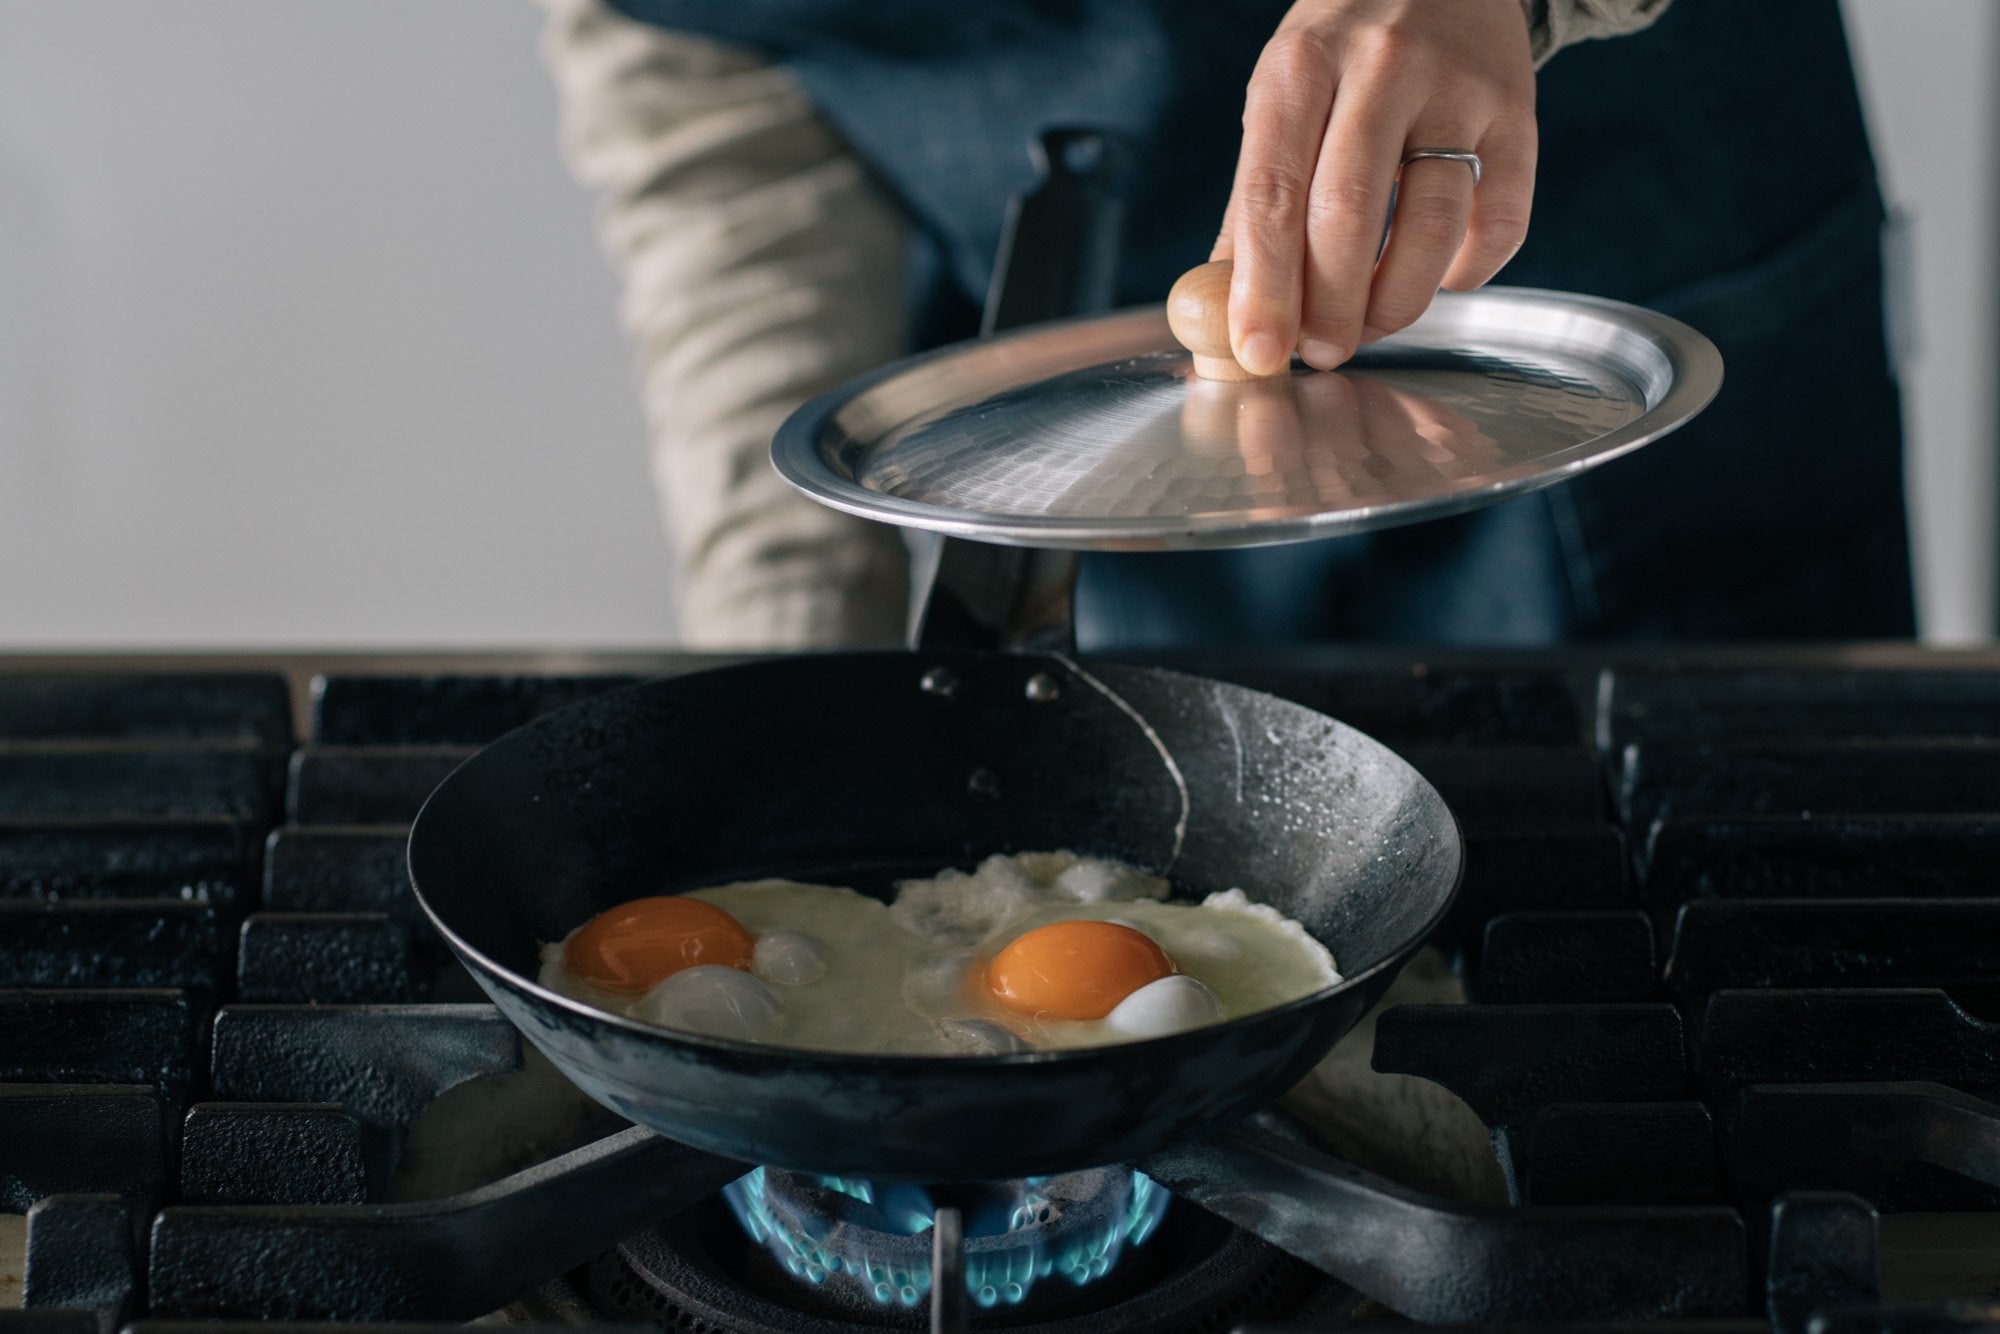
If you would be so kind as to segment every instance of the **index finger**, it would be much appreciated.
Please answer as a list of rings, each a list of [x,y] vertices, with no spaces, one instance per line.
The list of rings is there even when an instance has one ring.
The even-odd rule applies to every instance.
[[[1235,268],[1229,306],[1231,345],[1238,362],[1255,375],[1270,375],[1282,370],[1299,335],[1307,202],[1315,163],[1335,91],[1332,60],[1323,40],[1307,29],[1280,31],[1261,56],[1246,95],[1243,138],[1229,209],[1235,225],[1231,243]]]

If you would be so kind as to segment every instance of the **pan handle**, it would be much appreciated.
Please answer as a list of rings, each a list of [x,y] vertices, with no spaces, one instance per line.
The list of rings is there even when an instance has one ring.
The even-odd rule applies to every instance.
[[[912,533],[912,616],[907,642],[918,649],[962,649],[1068,653],[1074,650],[1074,598],[1078,553],[1062,550],[1005,547],[926,532]]]
[[[1123,213],[1122,180],[1129,149],[1119,136],[1096,129],[1054,129],[1029,142],[1029,154],[1040,178],[1036,189],[1010,200],[984,313],[982,335],[1048,320],[1103,311],[1111,306]],[[1070,652],[1074,648],[1073,605],[1078,558],[1075,552],[1004,547],[912,531],[912,591],[908,643],[917,648]]]

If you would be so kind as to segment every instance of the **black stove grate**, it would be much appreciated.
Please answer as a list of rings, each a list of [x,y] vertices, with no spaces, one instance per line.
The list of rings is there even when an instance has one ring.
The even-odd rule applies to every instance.
[[[1217,1233],[1284,1276],[1250,1301],[1157,1321],[1263,1321],[1288,1330],[1332,1327],[1368,1310],[1452,1321],[1649,1320],[1659,1329],[1960,1330],[2000,1321],[1976,1285],[1882,1303],[1899,1218],[2000,1219],[2000,887],[2000,662],[1914,656],[1878,669],[1736,659],[1603,669],[1585,657],[1518,654],[1414,666],[1303,653],[1172,660],[1328,710],[1399,748],[1442,790],[1465,825],[1469,862],[1463,897],[1439,938],[1468,977],[1473,1004],[1391,1010],[1378,1021],[1376,1065],[1442,1083],[1491,1129],[1512,1202],[1488,1213],[1445,1207],[1263,1140],[1279,1196],[1324,1169],[1318,1216],[1285,1203],[1254,1220],[1227,1197],[1250,1167],[1184,1166],[1183,1192],[1323,1262],[1361,1296],[1237,1230]],[[646,1220],[575,1203],[655,1153],[653,1208],[707,1194],[731,1169],[680,1149],[599,1143],[570,1163],[428,1202],[390,1202],[411,1123],[453,1088],[521,1067],[519,1042],[442,950],[407,894],[401,839],[422,797],[474,746],[563,704],[639,679],[628,674],[335,675],[315,685],[308,741],[294,745],[290,682],[278,672],[0,673],[0,1210],[30,1210],[28,1309],[0,1316],[19,1330],[183,1333],[174,1316],[412,1321],[472,1316],[531,1278],[589,1260],[578,1282],[640,1285],[590,1318],[659,1320],[657,1273],[608,1246]],[[1411,1253],[1359,1264],[1368,1228],[1391,1228]]]

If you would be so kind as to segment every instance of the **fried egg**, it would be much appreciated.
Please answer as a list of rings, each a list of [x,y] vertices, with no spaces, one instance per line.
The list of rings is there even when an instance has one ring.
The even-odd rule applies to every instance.
[[[1057,852],[991,857],[971,873],[953,870],[900,884],[892,904],[837,886],[767,879],[633,901],[607,910],[543,950],[539,981],[551,990],[602,1009],[683,1031],[789,1047],[859,1053],[953,1055],[1104,1045],[1185,1031],[1285,1004],[1340,981],[1333,958],[1302,926],[1232,888],[1197,903],[1166,902],[1167,882],[1117,862]]]

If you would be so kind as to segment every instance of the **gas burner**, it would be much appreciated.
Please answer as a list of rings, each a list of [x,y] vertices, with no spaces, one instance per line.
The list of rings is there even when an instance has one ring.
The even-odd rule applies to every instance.
[[[815,1284],[751,1235],[721,1200],[711,1200],[630,1239],[574,1275],[584,1302],[607,1318],[712,1334],[847,1334],[858,1329],[928,1328],[929,1228],[894,1238],[896,1259],[863,1263],[862,1274],[896,1271],[916,1293],[906,1300],[897,1289],[886,1302],[869,1282],[839,1283],[836,1273]],[[987,1304],[972,1290],[968,1326],[1078,1334],[1105,1330],[1219,1332],[1245,1320],[1327,1313],[1352,1301],[1354,1294],[1304,1264],[1199,1209],[1177,1203],[1149,1181],[1147,1241],[1089,1280],[1060,1281],[1061,1270],[1049,1259],[1045,1281],[1026,1284],[1018,1302],[997,1293]],[[1047,1230],[1058,1207],[1094,1220],[1055,1230],[1088,1251],[1085,1233],[1115,1212],[1125,1219],[1133,1201],[1115,1183],[1137,1175],[1125,1169],[1105,1169],[1048,1179],[1035,1194],[1047,1194],[1052,1217],[1019,1230]],[[871,1206],[852,1193],[861,1183],[820,1184],[821,1179],[765,1172],[762,1188],[779,1179],[780,1208],[833,1207],[830,1196],[880,1216],[914,1198],[888,1186]],[[969,1290],[983,1254],[1002,1265],[1001,1247],[981,1248],[979,1241],[1004,1242],[1009,1233],[966,1241]],[[926,1191],[942,1206],[947,1197],[995,1202],[1004,1191],[987,1188]],[[1079,1201],[1065,1183],[1108,1185],[1116,1210],[1099,1195]],[[842,1243],[858,1246],[861,1232],[850,1220]],[[1015,1267],[1029,1251],[1015,1246]]]
[[[1019,1181],[932,1187],[758,1169],[726,1188],[724,1194],[742,1227],[802,1284],[821,1288],[840,1306],[873,1303],[913,1307],[927,1300],[932,1283],[932,1225],[939,1208],[956,1208],[963,1222],[965,1288],[979,1308],[1022,1304],[1045,1279],[1080,1287],[1105,1278],[1129,1248],[1144,1245],[1166,1211],[1169,1197],[1148,1178],[1129,1169],[1103,1168]]]

